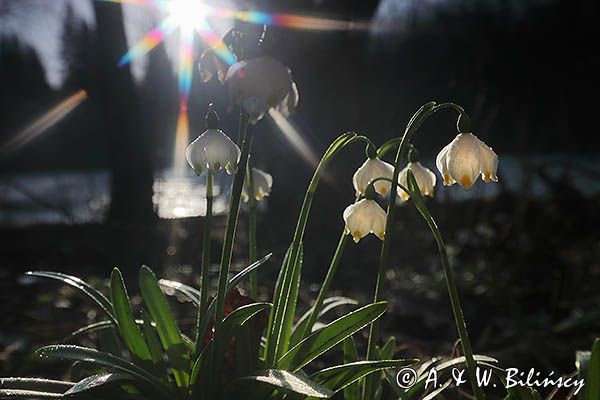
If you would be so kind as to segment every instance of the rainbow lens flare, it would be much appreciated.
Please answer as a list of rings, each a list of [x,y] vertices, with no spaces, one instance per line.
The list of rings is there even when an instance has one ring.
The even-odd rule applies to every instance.
[[[270,13],[255,11],[243,11],[210,5],[202,0],[99,0],[120,3],[125,3],[145,6],[157,10],[166,16],[162,21],[129,50],[119,61],[119,66],[125,65],[146,54],[163,41],[169,34],[179,31],[179,66],[178,77],[180,98],[179,115],[176,132],[175,158],[175,171],[182,171],[185,164],[185,151],[188,141],[189,130],[187,108],[193,73],[193,48],[195,33],[225,62],[229,65],[236,63],[236,57],[211,27],[208,21],[209,17],[223,18],[243,21],[257,24],[278,26],[296,29],[314,31],[368,30],[371,22],[357,22],[344,20],[280,13]]]

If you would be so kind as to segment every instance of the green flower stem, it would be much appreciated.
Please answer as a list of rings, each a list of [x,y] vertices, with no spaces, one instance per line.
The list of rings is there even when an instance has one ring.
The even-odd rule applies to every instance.
[[[347,145],[356,141],[361,141],[372,145],[372,142],[364,136],[360,136],[353,132],[349,132],[340,136],[335,140],[331,144],[319,162],[307,189],[305,195],[295,229],[287,263],[297,268],[301,245],[306,227],[313,199],[321,177],[326,167],[339,151]],[[286,343],[280,343],[278,342],[283,326],[278,326],[277,318],[286,313],[285,307],[280,310],[276,307],[272,312],[267,330],[267,342],[265,350],[265,360],[270,360],[275,361],[276,356],[286,347]],[[294,269],[283,279],[292,279],[295,273]]]
[[[253,140],[253,129],[248,130],[249,123],[247,120],[242,137],[242,149],[238,167],[234,175],[231,191],[229,210],[220,264],[219,281],[217,296],[217,306],[215,314],[215,338],[223,320],[226,289],[233,249],[233,245],[238,219],[242,189],[249,155]]]
[[[436,241],[441,258],[452,308],[457,329],[467,366],[467,370],[473,392],[477,400],[481,400],[485,399],[485,395],[481,387],[478,386],[476,378],[476,366],[463,312],[454,279],[453,272],[449,264],[446,247],[439,229],[424,201],[414,175],[409,171],[407,176],[409,189],[403,188],[408,193],[410,193],[416,208],[425,221],[432,232]]]
[[[204,333],[200,331],[200,324],[203,319],[207,309],[208,303],[209,279],[209,273],[211,245],[211,233],[214,195],[213,192],[213,174],[211,170],[207,168],[206,175],[206,214],[204,223],[202,256],[201,273],[201,294],[196,331],[196,342],[203,339],[200,336]]]
[[[248,229],[249,229],[248,235],[249,241],[249,265],[258,260],[257,259],[257,235],[256,228],[257,208],[256,199],[254,195],[254,186],[252,169],[250,160],[249,159],[246,175],[248,189],[249,203]],[[251,285],[250,297],[256,300],[258,296],[258,282],[257,271],[255,270],[250,273],[250,287]]]
[[[312,331],[312,328],[317,319],[323,304],[325,298],[343,255],[345,247],[348,241],[349,237],[344,227],[342,232],[328,270],[314,304],[312,312],[307,323],[304,328],[304,330],[301,335],[301,339],[305,337]]]
[[[398,177],[412,137],[419,127],[429,116],[438,111],[445,108],[454,108],[462,117],[467,115],[461,107],[453,103],[443,103],[438,105],[434,102],[430,102],[425,104],[413,115],[408,124],[401,139],[396,139],[389,141],[378,149],[378,156],[383,157],[387,151],[391,151],[397,144],[398,146],[394,163],[394,168],[390,191],[390,197],[387,212],[386,226],[384,240],[381,249],[379,266],[374,297],[374,302],[381,301],[383,286],[383,281],[388,264],[394,222],[396,210],[396,195],[398,184]],[[380,339],[380,321],[379,319],[372,323],[370,327],[367,351],[367,360],[372,360],[374,356],[375,347]],[[363,393],[363,399],[368,400],[373,398],[376,387],[376,380],[379,376],[374,375],[366,378]],[[466,116],[463,121],[469,119]]]

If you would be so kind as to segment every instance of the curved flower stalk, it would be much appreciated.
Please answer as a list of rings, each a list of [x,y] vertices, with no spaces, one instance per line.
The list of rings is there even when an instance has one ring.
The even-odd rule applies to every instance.
[[[297,106],[299,98],[297,87],[292,78],[291,70],[278,61],[270,57],[265,56],[238,62],[230,67],[225,78],[225,83],[228,89],[231,99],[234,103],[242,106],[250,116],[251,123],[255,123],[261,119],[269,109],[274,108],[286,116],[290,115]]]
[[[398,146],[394,163],[394,171],[391,184],[391,192],[397,191],[401,168],[400,167],[410,147],[410,142],[414,134],[420,126],[429,116],[442,109],[451,108],[458,112],[457,129],[461,134],[471,132],[471,124],[470,119],[463,108],[453,103],[440,103],[430,102],[423,105],[413,116],[405,129],[403,136],[399,139],[394,139],[386,143],[378,149],[377,154],[380,158],[387,152]],[[387,213],[386,228],[384,239],[381,250],[380,261],[374,296],[374,301],[378,301],[382,294],[383,279],[388,266],[388,262],[391,245],[392,230],[396,208],[396,196],[390,196]],[[460,329],[461,342],[465,355],[472,388],[477,400],[485,399],[485,395],[474,379],[476,367],[472,352],[468,341],[468,336],[464,341]],[[367,360],[373,359],[376,345],[380,338],[379,321],[375,321],[371,326],[367,350]],[[375,378],[366,378],[363,390],[363,398],[374,398],[376,387]],[[459,317],[457,311],[453,308],[455,319]],[[453,279],[452,275],[447,275],[446,279]],[[415,176],[407,171],[407,176]],[[406,192],[406,188],[400,188]]]
[[[283,264],[277,284],[276,294],[285,287],[287,291],[287,301],[280,302],[276,295],[270,316],[266,336],[266,342],[264,356],[266,367],[272,366],[288,349],[296,302],[296,298],[290,298],[293,278],[299,274],[302,242],[312,203],[314,196],[322,175],[330,161],[348,144],[358,141],[362,141],[374,147],[370,140],[353,132],[348,132],[337,138],[329,147],[319,162],[307,189],[302,205],[294,233],[293,239]]]
[[[356,244],[364,237],[370,233],[375,235],[383,241],[385,233],[386,213],[376,201],[372,199],[365,198],[347,207],[344,211],[343,216],[345,223],[345,230],[346,234],[350,234]]]
[[[392,178],[394,166],[376,157],[373,158],[368,158],[357,170],[353,176],[352,180],[357,196],[365,194],[365,190],[368,184],[374,179],[380,177]],[[386,195],[390,189],[390,183],[386,181],[380,181],[375,184],[375,191],[381,195]]]
[[[436,165],[443,177],[443,182],[445,186],[450,186],[458,182],[466,190],[470,189],[480,174],[484,182],[497,182],[497,177],[498,157],[491,147],[487,145],[471,133],[459,133],[454,140],[441,150],[436,159]]]

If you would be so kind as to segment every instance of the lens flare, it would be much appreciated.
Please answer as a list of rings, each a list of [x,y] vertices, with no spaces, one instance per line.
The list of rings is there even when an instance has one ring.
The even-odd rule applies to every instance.
[[[21,148],[40,136],[50,128],[65,117],[87,98],[87,94],[84,90],[80,90],[70,96],[52,108],[15,135],[6,142],[0,146],[0,157],[4,157]]]
[[[118,3],[125,3],[146,6],[157,10],[166,16],[161,22],[129,50],[118,63],[121,67],[146,54],[163,41],[169,35],[178,30],[180,40],[178,77],[180,97],[179,116],[176,131],[176,141],[174,158],[175,170],[184,173],[185,159],[185,147],[189,139],[189,131],[187,109],[193,74],[193,49],[195,32],[199,35],[206,45],[214,49],[216,54],[230,66],[237,61],[235,56],[210,26],[208,18],[224,18],[258,24],[278,26],[287,28],[311,31],[345,31],[368,30],[371,24],[367,21],[361,22],[311,16],[280,13],[269,13],[257,11],[244,11],[210,5],[201,0],[102,0]],[[275,123],[308,162],[316,165],[317,159],[297,131],[283,115],[274,111],[269,114]]]

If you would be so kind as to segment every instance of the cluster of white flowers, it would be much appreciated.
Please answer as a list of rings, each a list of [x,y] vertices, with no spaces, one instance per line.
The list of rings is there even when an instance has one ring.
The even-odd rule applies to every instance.
[[[204,81],[208,81],[216,75],[220,82],[226,85],[232,102],[243,107],[250,117],[250,122],[256,123],[272,108],[287,116],[294,110],[298,103],[298,91],[289,68],[271,57],[259,57],[241,61],[229,66],[220,59],[212,49],[202,53],[199,63],[200,72]],[[394,166],[376,157],[370,157],[356,170],[352,180],[359,201],[346,208],[343,214],[346,232],[357,242],[371,232],[383,240],[387,216],[385,212],[373,198],[373,191],[383,196],[389,194],[394,171]],[[458,183],[466,190],[470,189],[481,174],[483,182],[497,182],[498,157],[492,149],[471,133],[459,133],[454,140],[441,150],[436,159],[437,168],[443,177],[443,185],[448,186]],[[216,126],[210,127],[190,144],[186,152],[187,160],[198,175],[205,171],[218,172],[222,167],[229,173],[234,172],[240,157],[240,148]],[[399,174],[397,194],[402,202],[407,201],[411,197],[402,187],[408,187],[407,176],[409,170],[413,174],[423,196],[433,196],[437,176],[414,157]],[[263,171],[252,168],[253,187],[249,188],[248,181],[244,184],[242,198],[246,203],[252,195],[258,201],[271,194],[272,176]],[[383,178],[373,183],[371,193],[367,193],[369,185],[378,178]]]
[[[466,190],[470,189],[480,174],[484,182],[497,182],[498,157],[492,149],[471,133],[459,133],[455,139],[441,150],[436,159],[437,167],[443,178],[443,185],[448,186],[458,183]],[[343,214],[346,232],[357,242],[368,234],[373,233],[383,241],[387,215],[374,199],[362,199],[346,208]],[[370,158],[356,171],[353,177],[353,183],[357,196],[364,196],[368,185],[379,177],[385,179],[376,181],[373,185],[374,190],[381,195],[386,195],[390,190],[394,167],[390,164],[377,158]],[[436,182],[436,174],[416,160],[412,160],[399,173],[398,182],[401,187],[408,187],[407,174],[411,171],[419,187],[421,194],[425,196],[433,196],[434,189]],[[399,186],[397,192],[402,201],[407,201],[411,196]]]

